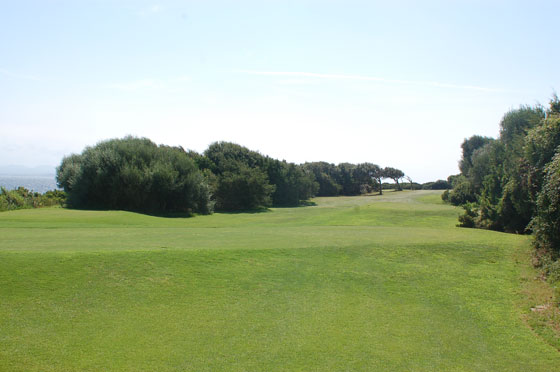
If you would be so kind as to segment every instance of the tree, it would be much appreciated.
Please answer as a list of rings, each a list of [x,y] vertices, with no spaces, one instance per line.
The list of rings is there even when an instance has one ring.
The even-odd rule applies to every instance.
[[[273,205],[278,206],[295,206],[299,205],[301,201],[306,200],[315,195],[318,191],[319,185],[315,180],[313,173],[305,170],[302,166],[277,160],[268,159],[265,166],[271,184],[275,186],[275,190],[272,196]]]
[[[382,195],[382,190],[383,188],[382,181],[385,176],[384,169],[375,164],[373,164],[371,168],[371,176],[375,182],[378,186],[379,195]]]
[[[471,167],[472,167],[472,157],[475,151],[488,143],[493,141],[494,139],[477,135],[474,135],[469,138],[464,140],[461,145],[462,151],[462,157],[459,163],[459,167],[463,175],[468,175]]]
[[[402,188],[400,184],[399,185],[399,180],[404,177],[404,173],[400,170],[395,168],[390,167],[386,167],[383,172],[383,173],[386,179],[387,178],[392,179],[396,183],[398,191],[402,191]]]
[[[413,191],[414,189],[412,178],[409,176],[405,176],[405,178],[410,184],[410,190]]]
[[[542,187],[546,165],[551,161],[560,145],[560,114],[554,112],[552,107],[546,118],[542,122],[542,124],[531,129],[526,136],[523,149],[527,167],[526,177],[528,178],[527,182],[530,186],[528,191],[532,202],[536,203],[537,195]]]
[[[336,196],[341,194],[342,186],[337,181],[340,177],[340,171],[336,165],[324,162],[314,162],[310,163],[306,163],[302,166],[306,171],[313,174],[315,181],[318,185],[318,189],[316,193],[317,196]]]
[[[529,130],[539,124],[541,120],[545,118],[546,113],[543,107],[539,105],[535,106],[536,107],[522,106],[517,109],[511,110],[505,114],[500,123],[500,139],[504,144],[508,151],[520,156],[524,138]]]
[[[295,164],[270,158],[240,145],[228,142],[215,142],[204,152],[203,159],[194,154],[190,155],[202,166],[213,173],[214,197],[216,204],[216,208],[228,211],[250,209],[271,206],[295,206],[315,195],[318,187],[312,172],[308,172],[302,167]],[[246,195],[250,192],[256,195]]]
[[[350,196],[351,195],[359,195],[361,190],[360,189],[360,184],[359,180],[355,178],[356,168],[356,164],[346,163],[340,163],[338,166],[340,177],[338,181],[342,188],[342,194]]]
[[[544,184],[537,201],[537,214],[534,219],[532,224],[535,235],[535,244],[536,248],[542,250],[551,256],[554,261],[560,259],[560,153],[557,153],[551,162],[546,166]]]
[[[560,145],[560,121],[558,111],[558,99],[555,95],[546,110],[541,106],[522,106],[506,113],[500,123],[500,137],[495,140],[485,137],[473,136],[462,143],[463,155],[460,164],[461,176],[453,180],[454,189],[446,197],[449,202],[462,204],[470,202],[477,216],[473,221],[477,227],[520,233],[528,232],[528,225],[538,208],[537,201],[543,186],[545,170]]]
[[[268,183],[268,178],[265,172],[257,168],[250,168],[240,163],[235,171],[228,170],[221,173],[217,180],[214,197],[216,202],[216,209],[227,211],[246,210],[252,210],[269,206],[273,203],[271,196],[274,191],[275,187]]]
[[[367,163],[361,163],[357,165],[354,171],[354,176],[355,182],[360,185],[360,193],[367,193],[372,191],[376,183],[375,177],[378,166],[374,164],[365,162]]]

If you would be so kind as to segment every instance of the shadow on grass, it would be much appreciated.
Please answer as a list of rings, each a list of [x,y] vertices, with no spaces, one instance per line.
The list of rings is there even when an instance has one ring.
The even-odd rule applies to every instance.
[[[293,208],[297,208],[306,207],[317,206],[317,203],[312,201],[303,201],[298,204],[292,205],[288,205],[274,206],[272,207],[278,209]]]
[[[140,210],[126,209],[111,209],[103,208],[83,207],[83,208],[67,206],[63,206],[64,209],[80,211],[91,211],[102,212],[121,211],[135,213],[154,217],[169,218],[185,218],[194,217],[200,214],[198,214],[186,211],[178,212],[153,212]]]
[[[263,207],[263,208],[250,209],[246,210],[236,210],[232,211],[220,210],[216,210],[217,213],[228,214],[250,214],[265,213],[270,212],[270,209],[268,208]]]
[[[64,206],[65,209],[73,210],[88,211],[123,211],[141,214],[154,217],[169,218],[188,218],[197,216],[202,214],[193,213],[187,211],[185,212],[154,212],[139,210],[115,209],[97,208],[87,207],[82,208],[74,207]],[[267,213],[272,211],[267,207],[266,207],[252,209],[240,210],[227,211],[229,210],[215,210],[216,213],[229,214],[250,214]],[[291,206],[274,206],[274,208],[294,208],[316,206],[317,204],[312,201],[302,201],[300,204]]]

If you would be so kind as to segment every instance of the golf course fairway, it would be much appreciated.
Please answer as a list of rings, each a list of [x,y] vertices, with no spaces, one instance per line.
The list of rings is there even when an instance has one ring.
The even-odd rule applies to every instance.
[[[382,196],[315,198],[313,207],[277,208],[255,213],[218,213],[188,218],[167,218],[120,211],[90,211],[49,208],[0,213],[0,371],[434,371],[560,371],[560,353],[538,336],[524,323],[520,271],[530,263],[520,259],[531,249],[530,237],[455,227],[460,209],[442,204],[439,191],[387,192]]]

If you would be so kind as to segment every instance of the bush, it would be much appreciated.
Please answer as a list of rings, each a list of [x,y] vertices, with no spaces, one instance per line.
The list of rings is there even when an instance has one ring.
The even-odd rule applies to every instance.
[[[457,185],[453,190],[449,192],[448,200],[451,204],[456,206],[463,205],[467,203],[471,203],[476,202],[476,195],[469,181],[465,180]]]
[[[66,197],[65,193],[59,190],[48,191],[43,194],[32,192],[23,187],[19,187],[18,189],[9,191],[2,187],[0,190],[0,211],[4,211],[20,209],[36,208],[49,206],[62,205],[64,204]]]
[[[268,183],[268,178],[264,172],[256,168],[250,168],[241,165],[238,170],[234,172],[228,171],[223,173],[218,177],[214,195],[216,203],[216,209],[228,211],[243,210],[252,210],[270,206],[272,202],[271,196],[275,188]]]
[[[537,201],[537,214],[532,222],[532,226],[535,236],[535,245],[537,249],[543,250],[551,255],[555,261],[560,257],[560,153],[557,153],[546,168],[545,175],[545,181]]]
[[[431,189],[434,190],[447,190],[452,188],[451,184],[448,181],[444,180],[438,180],[432,184]]]
[[[472,203],[468,203],[462,206],[464,210],[464,214],[459,216],[459,224],[456,226],[461,227],[472,228],[476,226],[476,222],[478,215],[477,207],[476,204]]]
[[[156,145],[148,139],[129,137],[122,139],[114,139],[98,143],[95,147],[87,147],[80,155],[72,155],[64,158],[57,170],[57,179],[59,186],[64,188],[68,195],[68,205],[75,208],[116,209],[155,213],[180,212],[211,213],[209,189],[205,179],[193,161],[183,149]]]
[[[315,195],[319,187],[311,170],[300,165],[277,160],[271,158],[234,143],[226,142],[215,142],[209,146],[202,156],[192,152],[188,155],[196,160],[200,167],[213,173],[214,198],[216,203],[216,209],[229,211],[254,209],[271,206],[295,206]]]
[[[442,190],[451,189],[451,185],[448,181],[442,180],[436,180],[438,181],[424,183],[421,188],[424,190]]]

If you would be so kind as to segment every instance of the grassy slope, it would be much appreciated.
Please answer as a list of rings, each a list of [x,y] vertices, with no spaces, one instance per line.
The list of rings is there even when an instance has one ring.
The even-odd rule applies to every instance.
[[[486,231],[455,228],[457,210],[439,203],[439,195],[428,192],[402,192],[376,196],[345,198],[317,198],[317,207],[276,209],[264,214],[218,214],[187,219],[159,218],[125,212],[99,212],[56,209],[26,210],[0,213],[0,370],[15,371],[185,371],[326,371],[330,370],[453,371],[560,371],[560,354],[525,327],[518,304],[521,285],[515,257],[528,249],[527,238]]]

